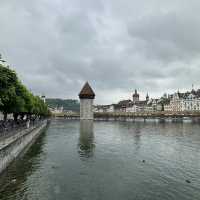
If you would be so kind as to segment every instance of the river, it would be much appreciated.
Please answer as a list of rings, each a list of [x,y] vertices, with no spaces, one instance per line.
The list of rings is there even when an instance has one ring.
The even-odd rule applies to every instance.
[[[0,199],[5,200],[9,199],[16,200],[122,200],[200,200],[200,125],[191,123],[172,123],[168,122],[164,123],[150,122],[86,122],[59,120],[53,120],[48,129],[41,135],[33,146],[10,166],[7,171],[0,176]]]

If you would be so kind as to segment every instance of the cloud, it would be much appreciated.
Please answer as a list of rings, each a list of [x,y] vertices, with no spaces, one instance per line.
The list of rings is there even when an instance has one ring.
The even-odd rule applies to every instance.
[[[24,0],[2,0],[0,10],[0,51],[8,62],[18,73],[23,82],[36,94],[44,93],[47,97],[78,98],[78,93],[85,81],[89,81],[95,90],[96,96],[96,103],[114,103],[123,98],[131,98],[132,93],[136,87],[145,97],[147,90],[151,96],[159,96],[166,92],[173,92],[179,89],[189,89],[194,84],[200,86],[198,75],[200,71],[200,61],[199,57],[200,45],[200,18],[198,12],[200,3],[194,0],[189,1],[183,0],[171,0],[163,2],[159,0],[139,1],[121,0],[115,1],[100,0],[96,1],[90,0],[48,0],[37,0],[29,2]]]
[[[185,61],[193,59],[199,56],[200,46],[200,40],[198,36],[200,33],[200,29],[199,27],[200,23],[200,19],[193,15],[183,15],[176,13],[165,13],[161,14],[146,16],[133,22],[129,26],[129,33],[132,38],[136,40],[135,44],[137,45],[141,52],[151,59],[155,59],[160,60],[164,62],[170,62],[183,60]]]

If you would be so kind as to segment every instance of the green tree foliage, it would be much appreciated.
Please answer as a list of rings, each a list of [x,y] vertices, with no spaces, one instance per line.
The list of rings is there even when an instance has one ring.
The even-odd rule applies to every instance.
[[[20,115],[22,119],[26,114],[29,117],[33,116],[38,117],[46,116],[50,114],[50,113],[47,106],[40,97],[36,96],[33,95],[20,81],[17,76],[16,72],[0,64],[0,110],[4,115],[4,119],[6,119],[7,115],[8,114],[13,113],[14,118],[16,119]]]

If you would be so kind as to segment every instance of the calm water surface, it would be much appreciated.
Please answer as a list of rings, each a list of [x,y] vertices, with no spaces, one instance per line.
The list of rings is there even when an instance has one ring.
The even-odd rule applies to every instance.
[[[6,173],[0,176],[0,199],[25,200],[115,200],[169,200],[200,200],[200,125],[189,123],[166,123],[162,124],[151,122],[144,123],[140,122],[96,122],[93,124],[88,122],[82,123],[76,121],[54,120],[46,131],[31,148],[28,152],[10,166]],[[191,183],[186,183],[187,179]]]

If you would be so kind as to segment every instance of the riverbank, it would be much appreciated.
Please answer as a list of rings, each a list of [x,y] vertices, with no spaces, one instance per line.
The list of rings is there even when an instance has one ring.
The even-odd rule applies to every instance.
[[[45,120],[29,128],[25,128],[22,130],[20,130],[15,134],[9,137],[3,138],[0,141],[0,174],[4,171],[13,160],[24,150],[29,147],[42,132],[46,127],[47,125],[47,120]]]

